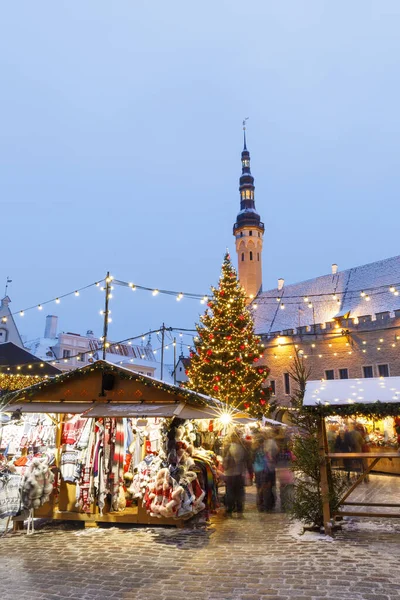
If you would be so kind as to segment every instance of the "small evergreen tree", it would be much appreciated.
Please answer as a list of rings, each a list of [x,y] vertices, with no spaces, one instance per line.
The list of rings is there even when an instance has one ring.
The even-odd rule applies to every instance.
[[[187,371],[188,379],[187,386],[197,391],[214,397],[233,407],[248,411],[252,415],[259,417],[268,412],[269,391],[261,386],[268,376],[269,371],[267,367],[259,364],[262,353],[260,346],[261,339],[254,334],[254,325],[250,310],[246,307],[246,294],[238,281],[236,272],[227,253],[224,258],[218,288],[211,287],[212,297],[208,299],[206,312],[200,317],[201,323],[196,326],[198,336],[194,338],[194,347],[191,353],[190,367]]]
[[[323,525],[323,500],[320,483],[321,479],[318,433],[318,422],[316,416],[303,410],[303,399],[307,381],[310,375],[310,370],[305,365],[302,355],[296,350],[290,374],[296,385],[291,399],[291,403],[294,410],[291,414],[291,420],[299,429],[299,433],[294,437],[293,446],[294,461],[292,468],[296,475],[291,512],[295,518],[307,524],[320,529]],[[341,473],[334,471],[328,466],[330,483],[329,500],[332,513],[339,509],[339,501],[349,484],[346,478]]]

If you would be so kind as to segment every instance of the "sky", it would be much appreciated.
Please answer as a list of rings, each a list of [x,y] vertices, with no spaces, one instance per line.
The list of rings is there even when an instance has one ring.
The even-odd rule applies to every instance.
[[[83,1],[23,0],[1,3],[0,33],[1,113],[0,162],[1,239],[0,292],[9,275],[12,311],[33,306],[98,280],[109,271],[117,278],[148,287],[205,294],[217,282],[226,247],[236,262],[232,229],[239,207],[238,187],[243,117],[248,117],[247,138],[255,184],[256,206],[266,226],[263,255],[263,289],[276,287],[279,276],[289,283],[327,274],[334,262],[342,269],[400,254],[398,239],[400,176],[400,35],[400,3],[396,0],[305,0],[201,1],[87,0]],[[204,309],[199,302],[114,287],[110,339],[119,340],[161,326],[192,327]],[[84,333],[89,329],[101,336],[103,295],[97,287],[15,318],[26,341],[42,335],[46,313],[59,315],[60,330]]]

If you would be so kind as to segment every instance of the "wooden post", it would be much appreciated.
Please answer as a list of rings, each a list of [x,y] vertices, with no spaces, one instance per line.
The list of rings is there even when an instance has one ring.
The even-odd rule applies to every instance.
[[[323,509],[324,533],[331,536],[332,531],[331,516],[329,499],[330,493],[330,488],[328,476],[328,469],[327,460],[328,449],[326,443],[326,439],[325,422],[324,418],[320,415],[318,425],[319,456],[320,458],[320,484],[322,497]]]
[[[104,361],[106,358],[106,348],[108,331],[109,313],[109,305],[110,283],[110,274],[111,273],[107,272],[105,283],[106,283],[105,288],[105,306],[104,313],[103,336],[103,346],[102,357]]]

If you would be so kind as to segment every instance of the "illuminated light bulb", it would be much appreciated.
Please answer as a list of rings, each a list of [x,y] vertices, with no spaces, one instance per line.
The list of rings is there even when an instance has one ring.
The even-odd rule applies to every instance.
[[[105,343],[105,348],[109,348],[110,347],[110,343],[108,342]]]
[[[319,354],[319,358],[322,358],[322,354]]]
[[[68,359],[64,359],[64,362],[67,363],[68,361]]]
[[[395,286],[391,285],[393,286],[390,286],[389,291],[392,293],[394,293],[396,290]]]
[[[100,315],[104,315],[104,311],[102,310],[100,310],[99,313]]]
[[[114,290],[114,286],[110,286],[109,290],[110,288],[110,290]]]
[[[377,350],[380,351],[382,349],[379,347],[377,347]]]
[[[255,311],[258,307],[258,305],[257,304],[253,304],[253,308]]]
[[[334,299],[332,300],[337,300],[338,298],[336,294],[333,294],[332,298]]]
[[[396,344],[394,343],[392,343],[392,347],[396,347]]]
[[[370,296],[368,295],[366,295],[365,298],[366,301],[370,301]]]
[[[145,336],[142,336],[142,340],[145,340]]]
[[[366,353],[366,349],[363,349],[362,352],[365,353]]]
[[[368,343],[365,341],[362,342],[364,346],[365,345]]]
[[[102,291],[105,291],[105,289],[106,288],[102,287],[101,286],[100,291],[104,292]]]
[[[108,293],[108,299],[112,299],[113,297],[114,296],[110,293],[109,295]]]
[[[252,294],[250,294],[249,298],[252,299],[254,298],[254,295]]]
[[[110,323],[112,322],[112,318],[111,317],[107,317],[107,322]]]
[[[396,340],[400,340],[400,336],[398,335],[396,335]]]
[[[131,286],[132,291],[136,291],[136,286],[134,285]]]
[[[152,292],[152,295],[155,296],[159,293],[159,290],[158,289],[154,289]]]
[[[352,353],[352,351],[348,351],[348,354],[351,355]]]
[[[20,314],[21,317],[23,317],[25,313],[24,312],[22,309],[19,314]]]
[[[281,298],[277,297],[276,300],[278,302],[282,301],[281,300]]]
[[[297,349],[298,348],[298,344],[295,344],[295,348]]]
[[[110,276],[108,277],[104,280],[108,283],[110,283],[112,281],[112,277]]]
[[[384,339],[382,338],[378,340],[380,341],[378,342],[383,343],[384,341]]]
[[[313,348],[315,348],[315,344],[314,343],[310,346]]]
[[[227,424],[231,423],[232,419],[231,415],[228,413],[222,413],[220,417],[219,418],[220,422],[224,425],[229,425]]]
[[[40,363],[40,367],[44,367],[44,363]]]
[[[179,336],[182,337],[183,335],[183,333],[179,333]]]
[[[17,366],[17,370],[20,370],[22,368],[19,366]]]
[[[183,293],[179,293],[176,299],[178,301],[180,301],[183,297]]]
[[[156,354],[157,352],[157,350],[155,350],[154,349],[153,354]]]
[[[337,353],[335,351],[334,356],[337,356]]]
[[[2,322],[5,323],[7,322],[7,317],[2,317]]]
[[[88,355],[89,358],[93,357],[93,355],[94,354],[90,353]]]
[[[28,365],[28,368],[31,369],[32,367],[32,365]]]
[[[332,344],[330,343],[327,345],[330,347],[332,347]]]
[[[365,297],[366,295],[366,294],[363,290],[360,294],[361,297]]]
[[[94,284],[98,287],[100,284],[101,283],[97,282]]]
[[[115,349],[118,350],[119,348],[118,344],[117,346],[116,344]]]
[[[309,302],[309,298],[308,297],[304,297],[303,300],[306,304],[307,303]]]
[[[312,302],[309,302],[308,305],[309,308],[312,308],[313,306]]]
[[[280,309],[283,310],[285,309],[285,305],[283,303],[280,305]]]
[[[78,290],[74,292],[75,296],[79,296],[80,295]]]
[[[174,343],[171,345],[176,346],[176,342],[172,342]]]
[[[39,309],[37,310],[42,310],[43,309],[42,305],[39,304],[37,308]]]
[[[304,358],[307,359],[308,357],[308,355],[304,355]]]
[[[395,296],[398,296],[399,295],[399,291],[397,289],[394,293]]]
[[[141,358],[144,359],[145,357],[144,353],[143,355],[142,353]],[[133,359],[132,360],[133,362]]]

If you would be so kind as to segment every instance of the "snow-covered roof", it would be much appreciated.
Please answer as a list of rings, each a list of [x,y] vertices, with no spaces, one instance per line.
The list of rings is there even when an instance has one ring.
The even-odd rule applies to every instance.
[[[367,315],[374,315],[386,311],[393,312],[400,309],[400,294],[396,295],[389,291],[389,287],[393,285],[400,287],[400,256],[383,260],[318,277],[298,283],[286,285],[280,290],[276,288],[260,293],[257,298],[257,308],[254,312],[255,329],[257,333],[267,333],[293,329],[314,324],[323,324],[341,316],[360,317]],[[313,303],[311,308],[303,298],[308,298]],[[361,291],[365,291],[367,296],[361,297]],[[283,303],[285,307],[284,310],[280,308]],[[277,302],[278,296],[282,301]]]
[[[378,378],[311,381],[307,382],[303,403],[304,406],[330,405],[335,406],[351,404],[356,403],[369,404],[377,402],[386,403],[400,403],[400,377],[389,377],[387,378]]]

